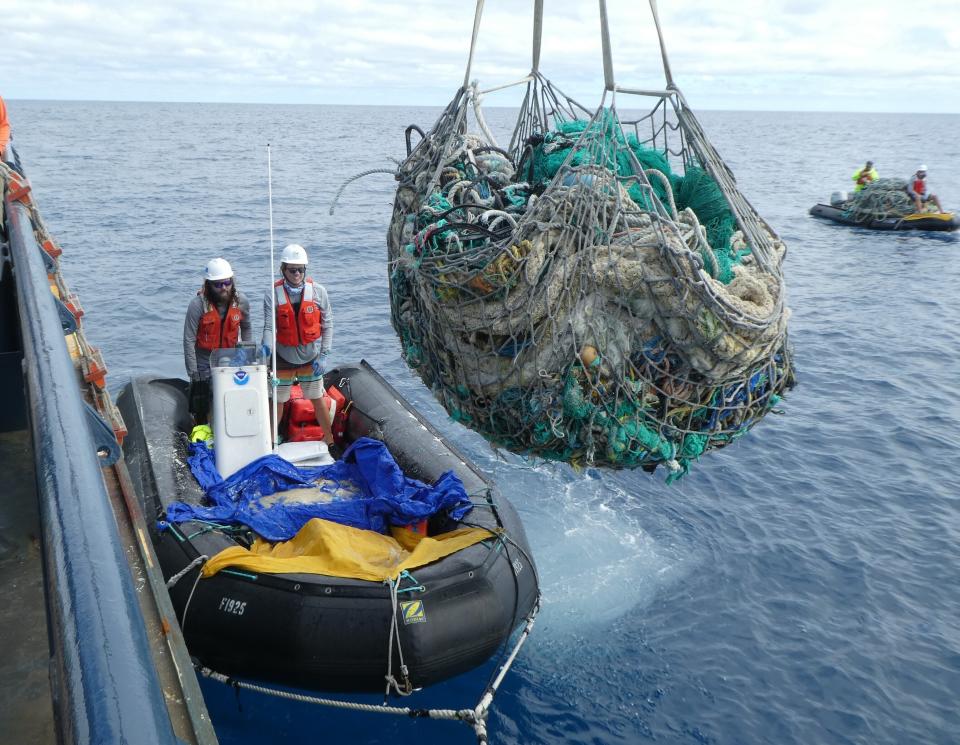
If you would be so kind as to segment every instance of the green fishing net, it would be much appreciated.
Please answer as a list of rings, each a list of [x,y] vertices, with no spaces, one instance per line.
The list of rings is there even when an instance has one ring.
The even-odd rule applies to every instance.
[[[696,118],[679,97],[662,97],[649,113],[631,119],[609,105],[586,111],[538,74],[531,80],[508,147],[500,148],[479,116],[471,128],[468,114],[475,90],[463,87],[402,165],[388,240],[392,319],[406,359],[454,418],[501,446],[516,452],[583,465],[653,469],[664,463],[675,479],[705,452],[735,442],[775,406],[793,382],[782,271],[784,245],[741,195],[726,165],[708,142]]]

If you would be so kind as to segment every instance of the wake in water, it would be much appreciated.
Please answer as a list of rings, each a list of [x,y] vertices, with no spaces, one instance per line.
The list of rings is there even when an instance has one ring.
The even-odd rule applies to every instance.
[[[692,562],[687,552],[677,544],[663,545],[648,534],[643,523],[645,517],[630,509],[635,499],[612,478],[594,471],[579,475],[563,467],[545,464],[498,476],[521,489],[523,480],[538,485],[528,493],[542,495],[539,500],[529,499],[523,508],[522,517],[539,567],[543,602],[534,649],[543,645],[543,638],[565,639],[570,636],[591,633],[644,606],[662,589],[679,581],[686,575]]]

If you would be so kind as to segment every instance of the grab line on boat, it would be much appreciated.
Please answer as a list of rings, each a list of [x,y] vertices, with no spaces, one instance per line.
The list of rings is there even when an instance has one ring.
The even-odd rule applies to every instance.
[[[471,709],[419,709],[386,705],[364,704],[336,699],[322,698],[269,687],[237,679],[202,666],[197,666],[197,672],[207,678],[231,686],[236,690],[241,689],[304,703],[320,705],[350,710],[406,716],[416,718],[461,721],[471,726],[476,734],[478,745],[488,745],[486,720],[496,692],[530,634],[540,609],[539,598],[531,611],[513,649],[495,677],[485,689],[477,705]]]
[[[201,565],[208,560],[208,556],[202,553],[180,571],[169,578],[166,583],[167,589],[172,589],[183,576],[196,566]]]
[[[409,670],[404,661],[398,619],[398,608],[399,586],[404,577],[405,571],[400,574],[395,582],[389,577],[383,582],[389,586],[392,608],[392,613],[388,644],[386,682],[386,688],[384,694],[384,703],[385,705],[392,688],[399,696],[410,696],[415,690],[409,677]],[[399,659],[399,669],[403,679],[402,688],[393,674],[393,650],[395,640]]]
[[[169,579],[166,584],[168,589],[172,589],[179,580],[195,567],[203,565],[209,558],[206,554],[201,554],[192,561],[185,567]],[[189,607],[202,574],[199,569],[197,575],[186,602],[183,611],[180,621],[181,631],[185,639],[186,633],[186,624],[187,614]]]

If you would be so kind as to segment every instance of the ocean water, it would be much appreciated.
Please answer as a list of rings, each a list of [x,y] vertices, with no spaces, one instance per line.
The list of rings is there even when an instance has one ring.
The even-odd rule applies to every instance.
[[[783,416],[770,416],[733,447],[705,456],[681,482],[667,488],[660,474],[572,469],[494,453],[479,436],[451,421],[405,364],[389,320],[384,238],[395,184],[388,175],[373,175],[348,186],[334,215],[327,214],[333,195],[346,178],[404,155],[402,131],[407,124],[431,125],[439,109],[9,101],[15,139],[49,228],[62,244],[65,275],[84,305],[87,336],[104,351],[114,390],[133,374],[182,375],[181,329],[186,305],[199,286],[205,260],[220,254],[234,263],[240,286],[258,298],[269,280],[266,142],[272,146],[276,244],[299,241],[310,250],[312,271],[329,289],[335,313],[334,362],[367,358],[446,435],[494,477],[522,514],[540,570],[545,605],[533,635],[501,689],[489,724],[496,743],[859,743],[960,743],[960,336],[960,240],[944,234],[886,234],[855,230],[808,218],[808,207],[851,185],[850,174],[870,157],[882,176],[908,176],[922,161],[943,204],[960,209],[960,116],[701,112],[706,131],[735,172],[742,190],[789,245],[786,269],[799,386],[785,399]],[[204,690],[221,742],[471,743],[474,735],[462,725],[340,712],[271,700],[204,682]],[[482,669],[436,688],[414,705],[472,705],[491,671]],[[490,110],[492,125],[504,127],[510,111]]]

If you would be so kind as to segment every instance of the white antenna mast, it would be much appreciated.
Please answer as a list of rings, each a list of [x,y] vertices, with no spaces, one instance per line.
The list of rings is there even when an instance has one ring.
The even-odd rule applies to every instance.
[[[273,423],[272,430],[272,448],[275,454],[278,450],[279,440],[278,429],[279,425],[277,399],[278,394],[277,381],[277,363],[276,334],[275,330],[276,320],[275,310],[276,300],[273,283],[274,261],[274,236],[272,194],[272,173],[271,150],[269,142],[266,147],[267,153],[268,177],[268,194],[270,245],[269,289],[271,300],[271,315],[269,328],[273,329],[271,344],[272,364],[271,399],[273,410],[270,418]]]

